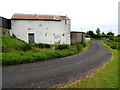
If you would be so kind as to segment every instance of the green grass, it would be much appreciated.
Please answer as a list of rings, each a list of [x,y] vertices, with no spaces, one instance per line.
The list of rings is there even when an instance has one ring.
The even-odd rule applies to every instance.
[[[2,40],[1,44],[2,42],[2,52],[8,52],[19,51],[23,51],[30,50],[31,49],[30,45],[24,42],[23,41],[16,38],[10,37],[9,36],[0,34],[0,37]],[[1,47],[0,46],[0,48],[1,48]]]
[[[39,51],[25,51],[27,52],[20,51],[9,53],[10,52],[4,53],[2,54],[3,58],[2,56],[2,62],[3,66],[12,65],[20,64],[29,63],[41,61],[50,60],[51,59],[63,57],[75,54],[78,52],[74,50],[75,51],[69,50],[59,51],[45,50],[41,50]]]
[[[90,46],[91,45],[87,42],[85,42],[85,45],[87,45],[83,48],[82,48],[81,52],[86,51]]]
[[[112,39],[110,42],[104,41],[104,43],[105,43],[109,46],[111,47],[109,48],[116,49],[120,49],[120,42],[114,42]]]
[[[28,44],[16,38],[10,37],[5,35],[1,35],[2,37],[2,45],[3,53],[0,54],[2,57],[2,65],[4,66],[20,64],[36,62],[50,60],[52,59],[64,57],[76,54],[82,52],[86,50],[90,47],[90,44],[88,43],[79,44],[71,45],[56,45],[40,44]],[[52,48],[55,47],[55,49]],[[57,46],[57,50],[56,48]]]
[[[89,44],[87,43],[86,42],[87,46],[81,51],[78,51],[76,47],[74,46],[73,45],[70,49],[60,50],[46,49],[35,50],[37,51],[33,50],[24,52],[22,51],[11,52],[7,52],[2,54],[3,58],[2,56],[2,64],[3,66],[14,65],[19,64],[30,63],[35,62],[48,60],[58,58],[64,57],[76,54],[80,52],[84,51],[88,48]]]
[[[102,37],[100,38],[92,38],[92,40],[106,40],[107,38]]]
[[[111,48],[104,43],[102,41],[102,44],[112,52],[114,56],[113,60],[112,60],[103,67],[105,68],[102,68],[95,73],[92,77],[84,79],[79,83],[65,88],[118,88],[118,51],[116,50],[111,49]]]

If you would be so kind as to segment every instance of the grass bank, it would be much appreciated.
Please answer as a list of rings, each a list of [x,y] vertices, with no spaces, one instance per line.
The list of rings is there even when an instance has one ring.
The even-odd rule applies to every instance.
[[[107,42],[109,41],[104,41],[104,43],[108,45],[110,48],[115,49],[120,49],[120,42],[114,42],[112,39],[111,41]]]
[[[0,47],[3,53],[4,52],[9,52],[20,51],[24,51],[31,50],[31,46],[23,41],[19,39],[12,37],[8,37],[10,36],[0,34],[0,36],[2,40],[1,45],[2,43],[2,47]]]
[[[3,45],[2,47],[3,51],[2,56],[2,65],[5,66],[11,65],[22,64],[36,62],[49,60],[57,58],[60,58],[76,54],[82,52],[86,50],[90,47],[90,44],[86,42],[86,43],[81,44],[69,45],[56,45],[40,44],[28,44],[16,38],[11,37],[3,35],[2,40]]]
[[[120,87],[119,85],[118,87],[118,50],[111,49],[109,46],[102,42],[102,44],[112,52],[114,57],[113,58],[113,59],[104,66],[104,68],[99,69],[97,72],[93,73],[93,76],[85,79],[82,79],[81,82],[78,83],[74,85],[72,85],[68,87],[65,88],[116,88]]]

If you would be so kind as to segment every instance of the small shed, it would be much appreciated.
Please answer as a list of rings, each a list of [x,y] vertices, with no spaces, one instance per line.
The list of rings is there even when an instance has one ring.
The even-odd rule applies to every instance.
[[[85,32],[83,32],[71,31],[71,44],[81,43],[85,42]]]

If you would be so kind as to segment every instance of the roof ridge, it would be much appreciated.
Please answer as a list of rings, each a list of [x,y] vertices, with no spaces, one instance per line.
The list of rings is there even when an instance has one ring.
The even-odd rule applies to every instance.
[[[51,15],[47,14],[29,14],[19,13],[15,13],[14,15],[13,13],[13,17],[15,15],[31,15],[44,16],[66,16],[64,15],[55,15],[49,14]]]

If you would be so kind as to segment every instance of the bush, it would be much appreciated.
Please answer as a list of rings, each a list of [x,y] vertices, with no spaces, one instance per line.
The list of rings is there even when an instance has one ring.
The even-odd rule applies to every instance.
[[[115,42],[112,41],[108,42],[103,42],[105,43],[113,49],[120,49],[120,43],[119,42]]]
[[[9,51],[7,47],[3,46],[2,47],[2,52],[8,52]]]
[[[76,48],[78,52],[82,51],[82,48],[86,46],[86,44],[84,43],[80,43],[82,44],[78,43],[73,45],[74,47],[75,48]]]
[[[67,49],[69,45],[59,45],[55,46],[60,48],[57,50],[50,49],[35,51],[31,51],[33,50],[29,51],[24,51],[8,52],[2,53],[2,65],[5,66],[19,64],[29,63],[43,61],[51,59],[59,58],[72,55],[79,53],[85,45],[86,44],[74,44],[76,45],[72,45],[68,48],[70,49]],[[31,49],[29,45],[30,44],[26,44],[23,49],[24,50],[29,50]],[[46,48],[47,46],[46,44],[46,46],[44,45]],[[61,50],[64,49],[66,50]],[[31,45],[33,45],[32,43]]]
[[[50,45],[48,44],[44,44],[44,48],[50,48]]]
[[[21,48],[23,51],[27,51],[32,49],[31,45],[29,44],[23,44],[25,45],[21,46]]]
[[[77,51],[79,52],[83,49],[82,48],[80,44],[76,44]]]
[[[53,51],[55,52],[49,51],[25,51],[27,52],[20,51],[8,53],[7,51],[7,53],[3,53],[2,64],[3,66],[14,65],[19,64],[30,63],[39,61],[43,61],[51,59],[59,58],[67,56],[76,54],[77,52],[78,54],[77,50],[73,49],[74,50],[70,49],[65,49],[67,50],[59,51]]]
[[[38,44],[34,44],[34,47],[41,48],[50,48],[50,45],[48,44],[44,44],[40,43]]]
[[[54,48],[57,50],[59,50],[68,49],[68,45],[58,45]]]
[[[113,39],[114,42],[120,42],[120,37],[116,37],[116,35]]]
[[[40,44],[35,44],[32,46],[39,48],[43,48],[43,44],[39,43]]]

